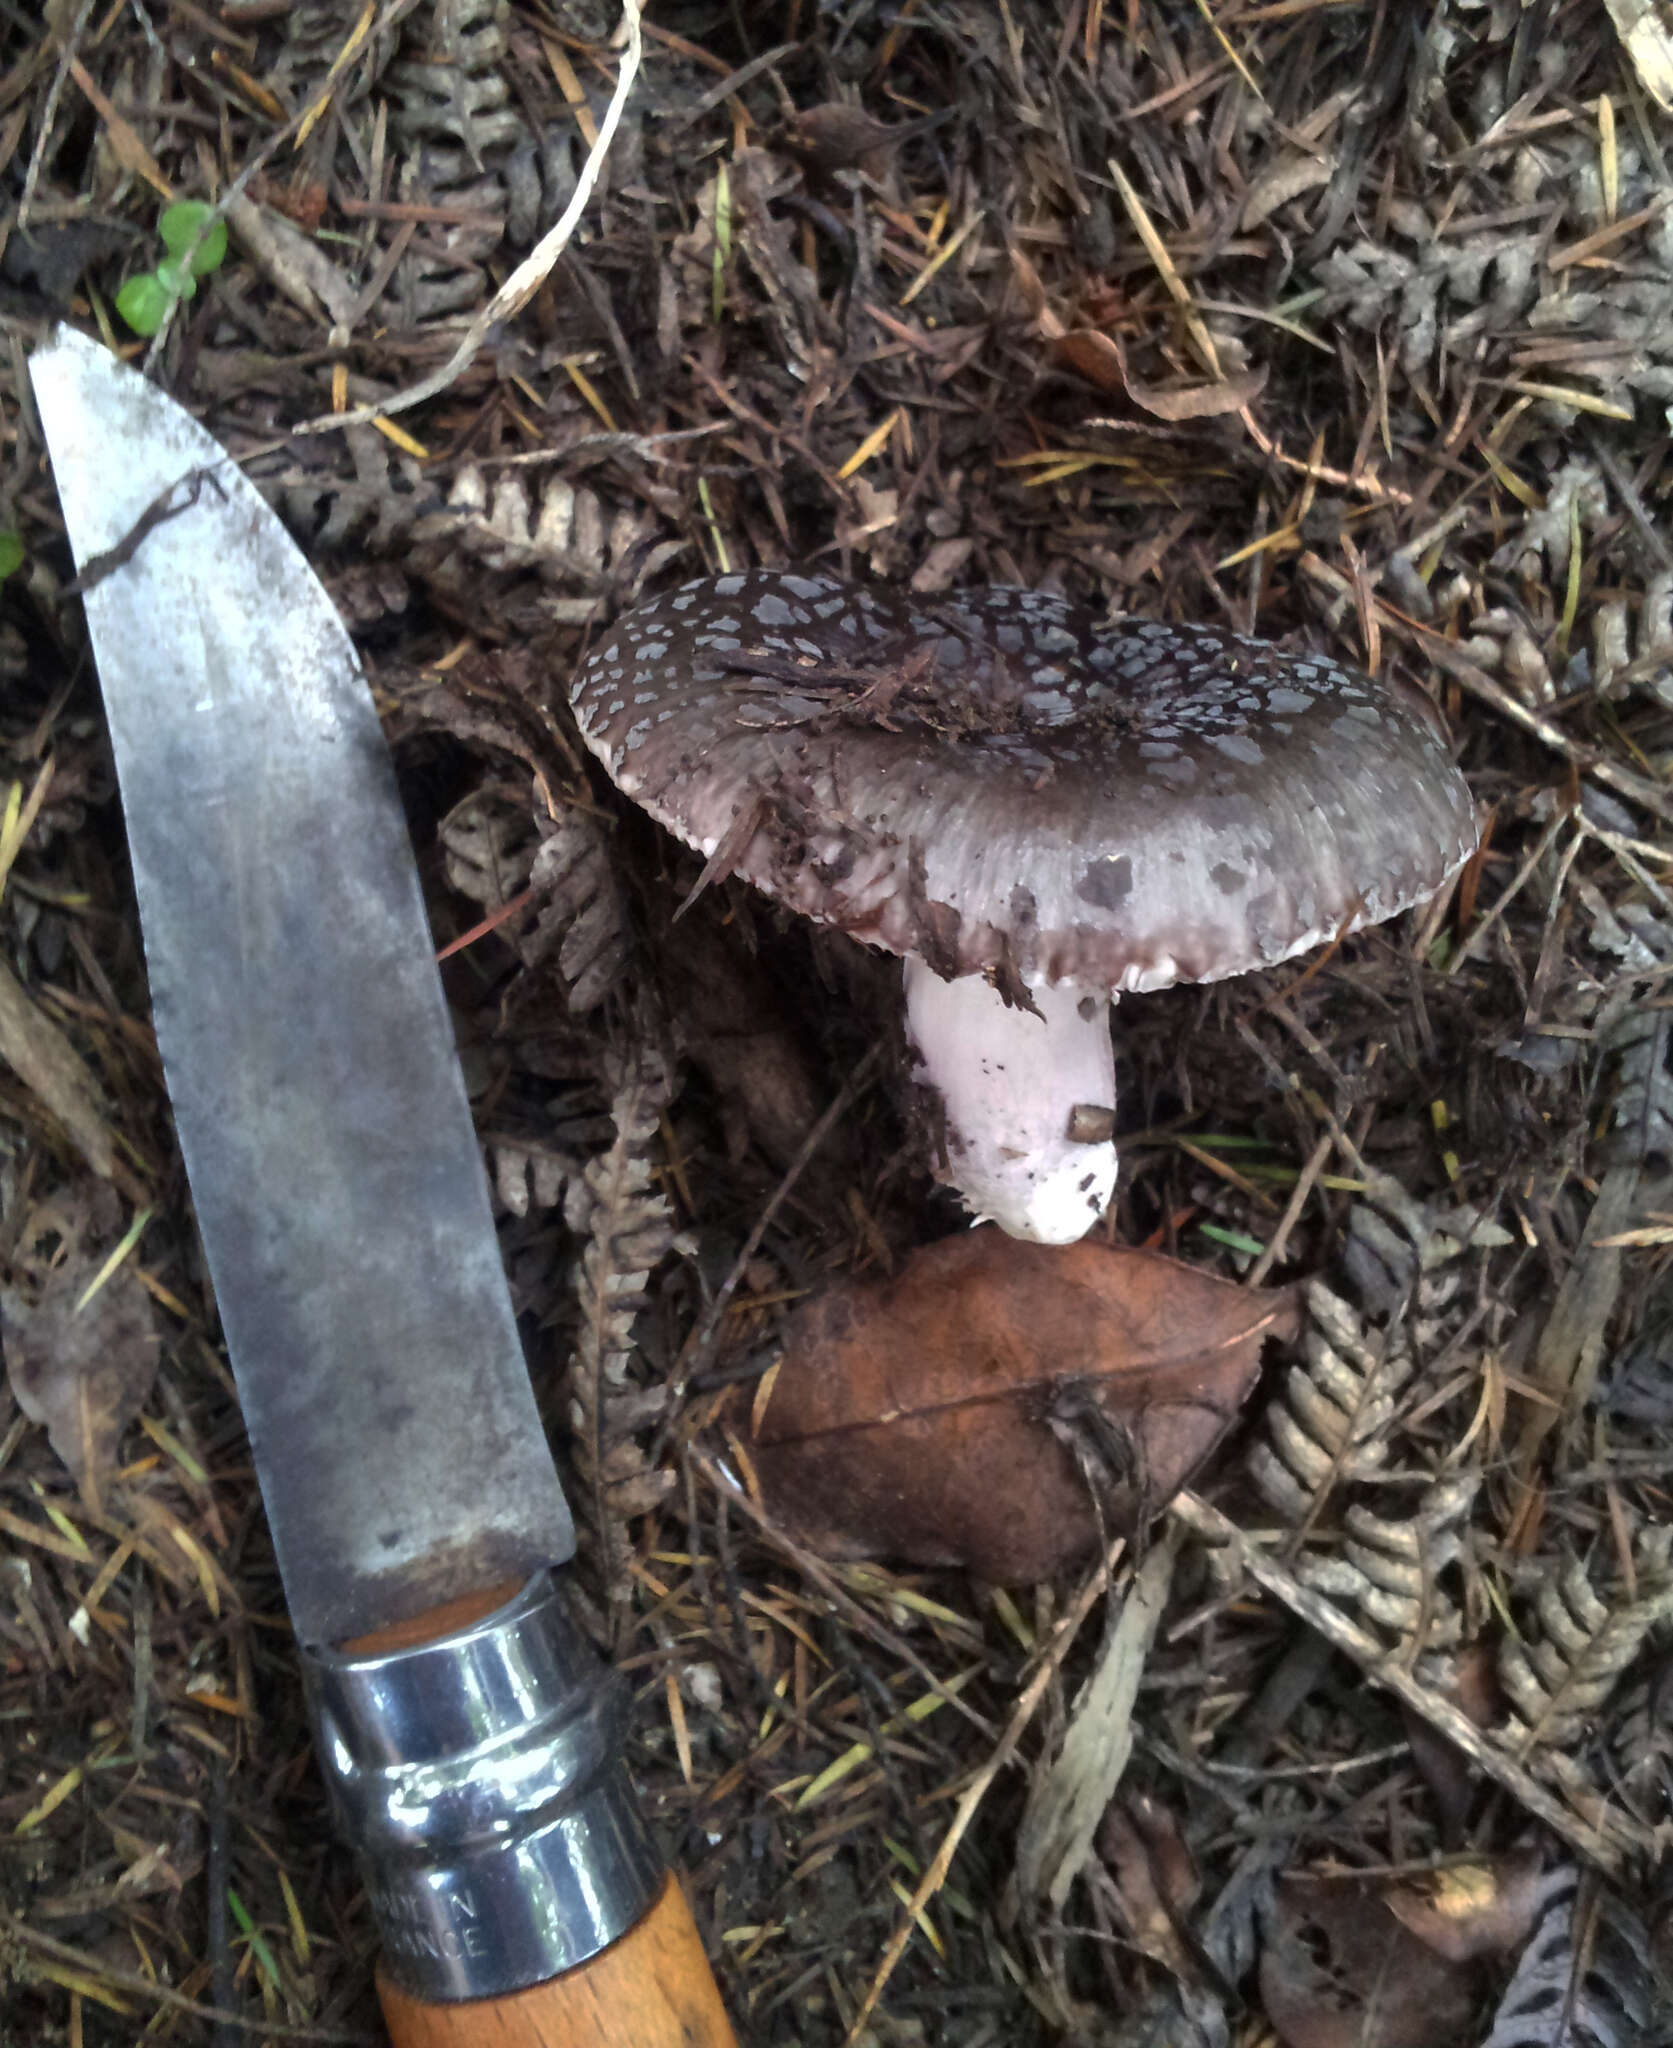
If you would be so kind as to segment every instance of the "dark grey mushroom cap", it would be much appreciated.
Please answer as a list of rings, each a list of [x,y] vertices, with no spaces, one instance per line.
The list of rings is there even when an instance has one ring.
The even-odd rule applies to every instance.
[[[582,734],[620,788],[674,834],[800,913],[899,954],[915,953],[945,977],[992,971],[999,981],[1120,991],[1215,979],[1286,959],[1348,928],[1385,920],[1432,893],[1477,846],[1472,800],[1425,699],[1311,653],[1294,654],[1222,630],[1100,617],[1055,595],[1002,587],[931,600],[856,586],[823,574],[754,570],[692,582],[631,611],[606,632],[575,675],[571,696]]]

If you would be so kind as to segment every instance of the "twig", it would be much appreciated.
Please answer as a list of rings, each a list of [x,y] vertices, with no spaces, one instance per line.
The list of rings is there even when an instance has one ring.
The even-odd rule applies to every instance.
[[[468,325],[452,357],[433,374],[402,392],[350,411],[325,415],[297,427],[298,434],[320,433],[371,422],[414,407],[444,392],[465,371],[494,326],[514,316],[540,288],[568,244],[593,191],[611,145],[640,64],[643,47],[640,0],[623,0],[623,25],[628,38],[615,89],[570,200],[559,219]]]
[[[859,2011],[845,2036],[844,2048],[856,2048],[880,1999],[911,1938],[924,1907],[945,1880],[958,1847],[998,1773],[1010,1759],[1067,1654],[1084,1619],[1108,1585],[1113,1566],[1125,1546],[1125,1537],[1117,1538],[1085,1580],[1070,1608],[1064,1615],[997,1744],[962,1796],[948,1830],[913,1894],[875,1972]]]
[[[1553,721],[1517,699],[1510,690],[1461,653],[1448,639],[1378,599],[1374,605],[1381,627],[1414,644],[1444,672],[1474,696],[1579,768],[1667,821],[1673,824],[1673,790],[1649,777],[1619,766],[1598,748],[1574,740]],[[1354,592],[1347,578],[1315,554],[1307,552],[1299,560],[1301,570],[1336,594],[1351,598]]]
[[[1222,1512],[1188,1490],[1175,1497],[1167,1512],[1204,1540],[1231,1547],[1250,1578],[1357,1664],[1374,1683],[1386,1688],[1463,1751],[1483,1771],[1565,1840],[1575,1852],[1615,1877],[1620,1875],[1628,1854],[1652,1852],[1653,1836],[1623,1815],[1612,1816],[1610,1832],[1588,1824],[1480,1731],[1460,1708],[1422,1683],[1378,1640],[1346,1617],[1328,1598],[1301,1583],[1291,1571],[1259,1548]]]
[[[1241,422],[1261,453],[1269,459],[1311,480],[1338,489],[1351,490],[1377,503],[1407,506],[1415,502],[1410,493],[1383,483],[1374,474],[1346,472],[1288,454],[1256,423],[1251,408],[1244,406],[1239,415]]]
[[[1673,552],[1658,530],[1631,477],[1601,432],[1594,425],[1586,424],[1583,428],[1591,451],[1631,518],[1636,529],[1662,569],[1673,570]]]
[[[692,1377],[702,1368],[723,1315],[776,1213],[826,1137],[856,1101],[883,1049],[881,1040],[863,1056],[829,1106],[814,1125],[758,1217],[719,1290],[687,1340],[677,1360],[671,1378],[677,1400]]]
[[[1256,1287],[1263,1283],[1274,1264],[1286,1255],[1288,1241],[1335,1142],[1335,1137],[1328,1135],[1319,1139],[1300,1174],[1276,1229],[1259,1259],[1244,1280],[1245,1286]]]
[[[231,2016],[236,1987],[236,1966],[230,1943],[228,1900],[231,1857],[225,1759],[217,1755],[211,1760],[208,1807],[208,1826],[206,1942],[211,1969],[211,1991],[214,2005],[228,2016],[215,2021],[211,2048],[230,2048],[237,2032],[237,2022]]]
[[[50,141],[60,99],[84,31],[93,9],[93,0],[83,0],[72,23],[62,38],[59,62],[41,115],[40,126],[27,168],[15,223],[19,232],[27,230],[36,187]]]
[[[98,1983],[191,2017],[225,2023],[252,2035],[283,2041],[342,2045],[346,2048],[376,2048],[384,2036],[364,2031],[307,2026],[250,2018],[199,2002],[153,1979],[114,1966],[43,1933],[0,1908],[0,1940],[14,1942],[60,1964],[95,1978]]]
[[[888,1653],[899,1658],[937,1698],[952,1706],[991,1742],[994,1733],[989,1721],[934,1673],[912,1646],[881,1622],[843,1586],[838,1578],[815,1554],[795,1542],[764,1513],[713,1454],[694,1443],[686,1448],[686,1459],[701,1470],[717,1492],[753,1524],[764,1540],[783,1553],[838,1611]]]
[[[485,471],[526,468],[567,461],[576,456],[609,453],[630,453],[649,463],[672,463],[676,458],[662,453],[664,447],[724,432],[727,422],[717,421],[697,427],[646,434],[626,432],[588,434],[563,445],[479,458],[476,466]]]

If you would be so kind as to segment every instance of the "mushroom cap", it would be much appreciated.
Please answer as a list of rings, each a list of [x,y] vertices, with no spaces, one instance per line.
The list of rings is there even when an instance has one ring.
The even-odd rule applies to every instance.
[[[930,600],[796,571],[758,570],[696,580],[636,608],[606,631],[576,673],[570,693],[582,735],[620,788],[674,834],[796,911],[898,954],[916,954],[943,977],[988,973],[1002,990],[1066,983],[1104,993],[1215,979],[1286,959],[1348,929],[1386,919],[1433,893],[1478,844],[1473,804],[1426,698],[1313,653],[1294,654],[1224,630],[1101,617],[1056,595],[1015,588],[973,589]]]

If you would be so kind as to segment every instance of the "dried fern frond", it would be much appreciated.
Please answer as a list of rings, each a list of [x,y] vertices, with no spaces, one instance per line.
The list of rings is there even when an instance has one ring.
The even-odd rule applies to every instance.
[[[1581,1912],[1579,1870],[1569,1865],[1551,1872],[1545,1882],[1541,1915],[1499,2003],[1492,2026],[1482,2048],[1616,2048],[1649,2048],[1654,2001],[1646,1931],[1636,1908],[1616,1893],[1603,1893],[1595,1915]]]
[[[408,39],[407,50],[387,75],[396,98],[390,126],[402,141],[446,138],[461,144],[478,175],[485,169],[488,154],[511,145],[527,131],[524,118],[513,103],[504,61],[509,53],[502,12],[495,0],[439,0],[423,14],[421,31]]]
[[[407,18],[417,10],[420,0],[394,0],[380,7],[367,35],[355,42],[350,62],[342,63],[353,20],[335,0],[307,0],[284,11],[282,47],[264,82],[296,113],[311,106],[330,82],[331,103],[340,113],[364,104],[379,83],[397,53]]]
[[[1417,1657],[1422,1651],[1455,1647],[1463,1632],[1463,1616],[1455,1601],[1438,1583],[1440,1573],[1460,1554],[1460,1529],[1481,1482],[1476,1472],[1443,1476],[1426,1489],[1414,1512],[1402,1521],[1385,1518],[1360,1505],[1350,1506],[1345,1517],[1346,1534],[1339,1554],[1307,1557],[1298,1566],[1298,1577],[1321,1592],[1354,1605],[1397,1646]]]
[[[529,804],[490,784],[471,792],[447,814],[438,828],[448,886],[488,909],[500,909],[526,885],[538,842]]]
[[[1612,1604],[1599,1597],[1579,1560],[1572,1560],[1561,1572],[1545,1580],[1537,1594],[1532,1622],[1521,1641],[1506,1636],[1499,1653],[1499,1678],[1516,1711],[1497,1735],[1524,1756],[1538,1749],[1562,1750],[1570,1747],[1601,1708],[1654,1625],[1673,1616],[1673,1573],[1641,1577],[1635,1598]]]
[[[685,542],[652,542],[657,516],[650,506],[620,506],[607,522],[598,494],[555,473],[538,480],[521,471],[488,472],[466,463],[451,481],[445,507],[431,505],[413,522],[414,570],[460,605],[482,602],[483,571],[500,578],[538,577],[538,583],[521,592],[528,619],[544,625],[582,626],[600,622],[613,595],[637,587],[685,551]]]
[[[554,1148],[507,1140],[491,1140],[487,1145],[490,1173],[496,1197],[507,1212],[522,1219],[533,1209],[539,1211],[557,1208],[563,1201],[566,1187],[584,1174],[580,1159]]]
[[[1616,1091],[1613,1145],[1615,1156],[1623,1162],[1643,1164],[1653,1158],[1673,1158],[1673,1012],[1635,1005],[1607,1033],[1603,1042],[1616,1061]],[[1666,934],[1669,952],[1673,956],[1673,934]]]
[[[607,1610],[619,1614],[628,1592],[628,1520],[658,1505],[673,1483],[672,1475],[651,1470],[634,1434],[659,1417],[665,1406],[664,1390],[635,1387],[629,1376],[636,1349],[633,1328],[650,1274],[674,1244],[674,1228],[668,1199],[653,1187],[652,1145],[673,1091],[667,1064],[648,1047],[637,1047],[621,1061],[611,1104],[617,1138],[571,1189],[565,1213],[573,1228],[584,1228],[588,1239],[575,1276],[579,1321],[568,1377],[579,1548],[600,1579]]]
[[[1511,1241],[1509,1232],[1478,1207],[1462,1204],[1444,1207],[1418,1200],[1387,1175],[1370,1178],[1364,1196],[1351,1207],[1340,1256],[1343,1273],[1361,1307],[1375,1317],[1404,1321],[1412,1350],[1421,1357],[1446,1338],[1449,1311],[1461,1300],[1467,1284],[1464,1253],[1501,1247]]]
[[[352,548],[358,557],[387,558],[403,554],[424,513],[436,503],[436,495],[415,457],[394,447],[371,427],[350,425],[342,433],[355,474],[352,481],[334,471],[286,477],[276,488],[276,503],[290,526],[308,537],[310,548],[334,556]]]
[[[595,816],[575,808],[565,808],[552,823],[531,864],[530,883],[542,900],[533,929],[522,942],[523,957],[531,967],[555,952],[558,969],[566,984],[571,1015],[581,1016],[597,1007],[622,982],[632,952],[632,935],[626,896],[614,862],[607,829]]]
[[[1610,1745],[1611,1759],[1622,1794],[1641,1819],[1651,1826],[1665,1825],[1673,1814],[1673,1657],[1664,1652],[1644,1672],[1629,1679],[1622,1691]]]
[[[1266,1501],[1288,1523],[1298,1528],[1316,1515],[1328,1491],[1344,1483],[1381,1474],[1389,1454],[1386,1433],[1395,1411],[1395,1396],[1413,1368],[1405,1350],[1381,1351],[1352,1307],[1316,1280],[1304,1289],[1309,1318],[1301,1342],[1304,1363],[1289,1368],[1280,1397],[1269,1401],[1263,1419],[1269,1441],[1256,1441],[1248,1455],[1248,1470]]]
[[[581,1016],[592,1010],[620,985],[631,957],[632,935],[626,896],[613,863],[608,832],[597,816],[568,805],[553,818],[537,817],[536,799],[487,785],[473,792],[451,811],[439,830],[449,885],[490,910],[501,908],[526,889],[530,901],[502,934],[529,969],[553,960],[566,986],[570,1015]]]
[[[607,534],[601,501],[587,485],[575,486],[558,472],[537,481],[516,470],[490,476],[475,464],[464,464],[455,476],[448,489],[447,510],[420,529],[420,538],[429,539],[444,525],[450,547],[463,550],[483,566],[498,571],[534,570],[549,581],[576,584],[584,594],[558,623],[586,624],[600,616],[607,586],[606,563]]]

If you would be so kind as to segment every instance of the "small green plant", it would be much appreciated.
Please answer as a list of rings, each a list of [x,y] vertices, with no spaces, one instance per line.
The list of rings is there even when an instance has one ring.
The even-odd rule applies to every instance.
[[[199,243],[198,239],[213,212],[210,206],[197,200],[172,204],[161,216],[157,229],[169,255],[154,270],[129,278],[117,294],[116,309],[134,332],[147,337],[157,334],[177,302],[190,300],[196,293],[198,279],[215,271],[224,260],[227,248],[227,229],[224,220],[215,220]]]
[[[715,184],[713,227],[714,239],[712,277],[712,315],[714,323],[718,325],[723,315],[726,292],[726,272],[732,248],[733,211],[728,168],[723,162],[718,169]]]
[[[20,532],[10,529],[0,530],[0,583],[9,578],[21,567],[25,553],[23,540]]]

